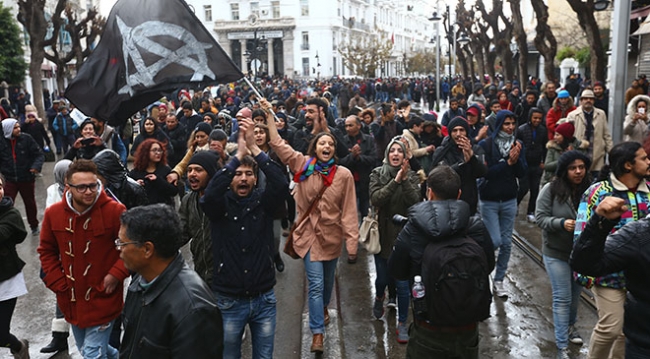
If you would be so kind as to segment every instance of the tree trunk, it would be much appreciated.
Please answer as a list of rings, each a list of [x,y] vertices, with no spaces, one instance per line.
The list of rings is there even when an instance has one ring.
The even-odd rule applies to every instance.
[[[592,81],[604,81],[606,78],[606,56],[603,47],[602,41],[600,37],[600,30],[594,16],[594,0],[587,0],[587,2],[582,2],[582,0],[567,0],[570,5],[578,17],[580,27],[585,33],[590,50],[591,60],[591,77]]]
[[[518,49],[518,75],[521,86],[526,83],[528,78],[528,72],[527,68],[528,60],[528,52],[527,37],[523,25],[523,20],[521,12],[520,0],[510,0],[511,10],[513,15],[512,20],[513,25],[512,30]]]
[[[57,64],[56,78],[57,86],[59,93],[64,93],[65,89],[66,64],[62,64],[64,65]]]
[[[45,113],[43,99],[42,72],[41,68],[44,58],[43,51],[40,47],[40,54],[37,53],[39,49],[31,49],[31,52],[29,68],[29,74],[31,79],[32,89],[32,101],[38,112],[39,118],[46,118]]]
[[[461,47],[457,45],[456,50],[456,57],[458,61],[458,62],[461,66],[462,70],[462,74],[463,78],[467,78],[469,74],[467,59]]]
[[[548,25],[548,7],[545,5],[544,0],[530,0],[536,15],[536,34],[534,42],[536,48],[544,58],[544,72],[547,82],[557,82],[554,63],[557,50],[557,42],[553,33]]]

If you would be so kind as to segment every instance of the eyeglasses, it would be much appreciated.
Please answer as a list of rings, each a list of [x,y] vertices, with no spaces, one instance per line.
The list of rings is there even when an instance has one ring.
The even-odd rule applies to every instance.
[[[116,238],[114,242],[116,248],[119,249],[130,244],[133,244],[138,245],[141,243],[137,242],[122,242],[120,238]]]
[[[73,188],[79,193],[85,193],[89,188],[91,192],[96,192],[98,189],[99,184],[98,183],[88,184],[82,184],[78,185],[70,184],[71,183],[67,184],[72,188]]]
[[[151,149],[150,152],[153,153],[163,153],[163,150],[161,149]]]

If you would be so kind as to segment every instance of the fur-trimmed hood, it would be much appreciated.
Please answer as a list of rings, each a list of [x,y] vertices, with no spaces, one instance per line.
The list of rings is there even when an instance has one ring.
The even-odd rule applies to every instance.
[[[639,101],[643,101],[646,103],[648,110],[646,111],[650,110],[650,97],[645,95],[637,95],[628,103],[627,108],[627,113],[626,111],[627,116],[632,117],[636,112],[636,108]]]

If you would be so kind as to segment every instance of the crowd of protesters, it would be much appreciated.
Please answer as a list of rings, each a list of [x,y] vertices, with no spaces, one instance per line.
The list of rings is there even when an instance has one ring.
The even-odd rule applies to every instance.
[[[427,175],[435,168],[448,165],[459,178],[459,199],[466,203],[468,213],[482,219],[496,253],[493,289],[496,298],[507,298],[506,276],[512,245],[512,233],[518,211],[542,228],[544,258],[553,290],[554,325],[559,358],[569,357],[568,343],[583,344],[575,328],[578,290],[571,273],[571,244],[596,216],[613,221],[612,232],[647,215],[650,192],[647,181],[648,115],[647,81],[640,77],[631,87],[624,124],[625,142],[615,146],[607,126],[607,92],[603,84],[571,75],[563,85],[530,80],[476,79],[390,78],[302,82],[278,78],[261,80],[261,98],[245,84],[231,84],[193,91],[181,89],[154,103],[115,129],[102,119],[88,118],[80,122],[71,115],[73,107],[64,100],[53,101],[44,121],[23,94],[4,109],[0,155],[0,227],[9,237],[13,249],[28,233],[20,225],[3,225],[16,215],[11,204],[19,192],[23,198],[32,235],[39,236],[44,283],[58,296],[52,341],[41,352],[66,350],[69,324],[82,355],[137,353],[134,357],[148,357],[163,349],[176,351],[174,341],[135,345],[134,335],[147,335],[129,320],[143,309],[128,303],[131,298],[147,297],[147,287],[156,285],[153,267],[168,266],[192,283],[203,297],[201,325],[219,327],[223,342],[214,343],[227,358],[241,357],[242,336],[247,325],[251,328],[254,358],[272,357],[276,322],[275,273],[284,271],[281,237],[292,237],[296,255],[304,261],[308,287],[309,319],[313,352],[323,352],[325,327],[330,320],[328,307],[339,257],[347,252],[347,264],[356,263],[360,218],[377,211],[381,249],[374,257],[376,273],[374,304],[367,310],[380,320],[387,309],[397,308],[397,342],[409,343],[409,282],[391,277],[389,258],[401,227],[390,220],[394,214],[407,215],[410,206],[428,198]],[[592,289],[599,307],[599,319],[590,344],[590,357],[621,357],[625,288],[624,274],[588,266],[578,257],[575,262],[588,274],[613,275],[594,278],[581,275],[580,284]],[[46,160],[51,160],[58,159],[42,227],[36,217],[34,182]],[[595,214],[592,207],[609,196],[635,197],[632,214],[619,221],[607,212]],[[17,296],[25,294],[19,259],[14,259],[10,282],[15,295],[0,302],[10,321]],[[27,342],[9,335],[7,322],[0,337],[16,357],[25,358]],[[189,243],[197,278],[184,272],[178,248]],[[129,274],[137,273],[122,311],[122,282]],[[214,357],[204,342],[189,350],[196,357]],[[650,313],[650,303],[640,296],[635,313]],[[169,223],[178,223],[177,239],[163,234]],[[434,111],[438,98],[449,106],[442,114]],[[645,343],[629,335],[631,351]],[[160,238],[149,242],[146,232],[161,233]],[[426,325],[426,319],[415,317],[413,325]],[[147,225],[137,223],[141,218],[153,218]],[[528,206],[518,208],[527,195]],[[146,207],[160,211],[157,218]],[[615,297],[620,303],[604,305]]]

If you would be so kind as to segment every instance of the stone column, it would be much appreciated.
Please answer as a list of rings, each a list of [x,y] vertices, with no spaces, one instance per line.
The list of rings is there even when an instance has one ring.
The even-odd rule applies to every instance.
[[[268,67],[268,75],[273,76],[275,72],[274,69],[274,57],[273,40],[275,40],[271,38],[267,40],[267,47]]]
[[[242,72],[246,73],[248,70],[245,53],[247,49],[246,48],[246,44],[247,40],[245,39],[240,39],[239,42],[240,42],[241,50],[241,68]]]
[[[295,72],[294,61],[294,40],[293,29],[291,30],[285,30],[283,35],[284,35],[283,39],[284,69],[284,74],[291,78],[295,77],[294,70]]]

